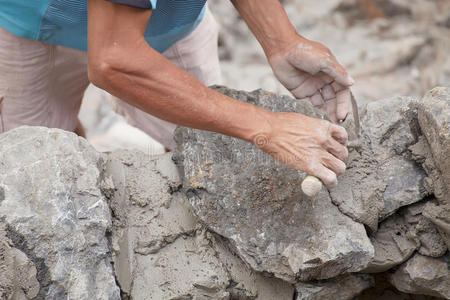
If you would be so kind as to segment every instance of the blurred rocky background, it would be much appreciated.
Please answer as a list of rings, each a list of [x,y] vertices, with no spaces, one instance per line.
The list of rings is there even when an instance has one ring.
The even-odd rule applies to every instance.
[[[334,54],[356,80],[353,90],[360,105],[373,101],[398,96],[423,96],[425,92],[436,86],[450,86],[450,0],[282,0],[283,4],[291,21],[299,33],[307,38],[321,42],[331,49]],[[238,15],[230,1],[218,0],[209,0],[209,6],[221,27],[219,47],[223,79],[221,83],[231,88],[250,91],[259,88],[281,94],[289,94],[277,81],[273,75],[262,50],[242,19]],[[88,140],[100,151],[122,148],[139,149],[147,153],[163,153],[163,147],[139,130],[129,126],[118,116],[110,108],[107,94],[91,86],[87,91],[80,114],[80,119],[85,127]]]
[[[359,102],[363,103],[394,96],[421,96],[434,86],[450,86],[450,2],[446,0],[328,0],[321,1],[306,0],[283,0],[282,2],[291,21],[299,33],[305,37],[326,44],[356,81],[353,91]],[[229,87],[246,90],[261,88],[279,93],[285,93],[284,89],[273,76],[262,51],[256,40],[249,32],[244,22],[238,15],[229,1],[209,1],[210,7],[221,26],[220,47],[224,84]]]

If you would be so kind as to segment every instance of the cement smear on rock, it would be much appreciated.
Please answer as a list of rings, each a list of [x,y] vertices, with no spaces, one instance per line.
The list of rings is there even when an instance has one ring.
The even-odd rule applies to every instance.
[[[117,279],[123,294],[132,299],[255,299],[268,300],[272,299],[291,300],[295,289],[289,284],[278,279],[266,277],[250,269],[228,249],[227,242],[209,232],[198,222],[184,194],[179,191],[181,182],[171,154],[152,157],[137,151],[117,151],[107,156],[106,172],[112,180],[106,180],[103,188],[110,198],[110,203],[113,213],[113,233],[112,240]]]

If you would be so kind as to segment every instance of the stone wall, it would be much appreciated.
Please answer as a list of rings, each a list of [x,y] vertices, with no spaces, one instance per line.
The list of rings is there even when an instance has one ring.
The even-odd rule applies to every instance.
[[[361,147],[350,149],[348,169],[339,179],[339,187],[330,192],[324,190],[314,199],[301,194],[300,183],[305,174],[284,167],[248,143],[213,133],[181,128],[175,133],[179,148],[175,154],[152,156],[136,151],[125,150],[99,154],[83,139],[61,130],[36,127],[22,127],[0,135],[0,299],[299,299],[419,299],[450,298],[450,128],[450,88],[435,88],[422,99],[399,97],[374,102],[361,109],[362,138]],[[237,99],[276,111],[293,111],[317,117],[317,113],[308,103],[274,95],[260,90],[250,93],[215,87],[218,91]],[[352,138],[352,117],[344,123]]]

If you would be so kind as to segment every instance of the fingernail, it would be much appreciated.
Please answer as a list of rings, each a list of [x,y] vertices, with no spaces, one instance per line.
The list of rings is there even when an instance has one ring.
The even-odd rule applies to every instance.
[[[350,75],[349,78],[348,77],[350,85],[352,85],[356,82],[355,81]]]

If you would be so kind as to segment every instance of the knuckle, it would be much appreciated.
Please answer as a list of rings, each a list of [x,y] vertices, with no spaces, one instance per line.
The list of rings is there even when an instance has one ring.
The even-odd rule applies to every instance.
[[[336,187],[337,183],[337,177],[335,173],[332,173],[328,175],[323,179],[325,183],[328,188],[332,188]]]
[[[343,161],[347,160],[348,156],[348,150],[345,146],[342,151],[342,155]]]
[[[344,173],[344,172],[346,169],[346,164],[344,162],[340,161],[339,162],[337,166],[337,174],[339,175],[343,173]]]

